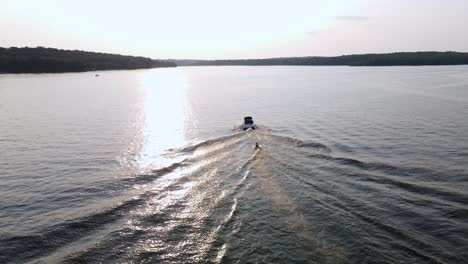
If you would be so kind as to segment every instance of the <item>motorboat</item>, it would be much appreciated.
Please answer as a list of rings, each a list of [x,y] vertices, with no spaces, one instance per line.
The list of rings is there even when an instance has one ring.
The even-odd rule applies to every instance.
[[[247,116],[245,118],[244,116],[244,121],[242,125],[242,129],[245,130],[250,129],[254,129],[254,131],[257,127],[252,118],[253,117]]]

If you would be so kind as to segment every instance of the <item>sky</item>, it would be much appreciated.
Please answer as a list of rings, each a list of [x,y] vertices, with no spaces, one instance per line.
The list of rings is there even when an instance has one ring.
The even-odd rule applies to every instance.
[[[300,56],[332,56],[348,54],[379,53],[406,51],[468,51],[468,0],[268,0],[236,0],[230,1],[216,0],[98,0],[0,0],[0,47],[34,47],[39,46],[134,55],[164,59],[225,59],[287,57]]]

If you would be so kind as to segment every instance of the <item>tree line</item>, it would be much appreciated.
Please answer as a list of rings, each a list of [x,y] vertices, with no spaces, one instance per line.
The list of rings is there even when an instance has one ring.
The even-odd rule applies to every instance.
[[[150,58],[112,54],[74,50],[65,50],[50,48],[38,47],[34,48],[26,47],[22,48],[12,47],[10,48],[0,48],[0,73],[49,73],[72,72],[77,72],[101,70],[140,69],[163,67],[173,67],[177,66],[174,62],[166,60],[154,60]]]
[[[431,65],[459,65],[468,64],[468,53],[452,52],[400,52],[398,53],[376,54],[369,54],[347,55],[332,57],[285,57],[279,58],[257,59],[225,60],[173,60],[179,66],[211,66],[234,65],[261,66],[259,65],[303,65],[326,66],[408,66]]]

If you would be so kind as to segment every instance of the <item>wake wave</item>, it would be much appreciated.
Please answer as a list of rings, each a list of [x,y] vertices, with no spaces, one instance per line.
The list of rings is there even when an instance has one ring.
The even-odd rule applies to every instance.
[[[136,198],[125,201],[113,207],[90,215],[75,219],[66,221],[58,225],[50,227],[35,234],[15,236],[3,236],[0,240],[0,244],[6,246],[1,248],[4,255],[17,256],[17,261],[20,261],[43,255],[59,248],[66,244],[71,243],[102,228],[107,225],[115,222],[118,220],[134,207],[142,204],[144,200],[140,198]]]
[[[220,137],[213,139],[206,140],[193,145],[177,149],[168,149],[167,151],[171,152],[172,153],[178,153],[180,154],[189,152],[193,152],[201,148],[212,146],[221,143],[225,143],[231,140],[240,138],[242,136],[246,134],[244,133],[249,133],[249,130],[241,132],[230,135]]]
[[[323,143],[257,131],[249,130],[204,141],[177,149],[169,149],[164,156],[169,165],[154,169],[146,173],[117,180],[115,196],[96,205],[97,210],[87,215],[72,219],[30,235],[18,236],[3,236],[0,240],[3,254],[20,256],[14,261],[20,262],[60,252],[61,248],[95,235],[99,230],[107,230],[108,237],[96,238],[99,243],[90,243],[83,249],[77,249],[75,253],[63,248],[64,259],[73,262],[85,261],[117,247],[125,247],[129,252],[117,258],[139,261],[147,260],[175,262],[182,259],[194,262],[221,262],[233,250],[244,247],[236,242],[240,237],[255,246],[257,236],[286,236],[297,244],[314,245],[310,252],[325,259],[337,252],[339,256],[346,256],[346,252],[340,246],[327,244],[316,233],[309,221],[315,218],[322,220],[314,222],[319,230],[325,229],[328,217],[338,214],[377,228],[401,241],[395,245],[419,258],[431,261],[438,260],[421,248],[430,245],[407,234],[395,224],[383,223],[379,216],[370,216],[365,212],[375,210],[381,206],[375,201],[362,200],[357,189],[377,195],[384,190],[381,186],[391,186],[386,195],[399,196],[401,191],[456,203],[459,209],[450,212],[453,220],[462,220],[467,214],[464,204],[468,203],[468,197],[451,190],[427,185],[411,180],[415,176],[423,176],[433,172],[425,168],[407,168],[379,162],[370,162],[348,157],[335,157],[332,149]],[[159,245],[150,252],[143,251],[148,242]],[[271,247],[290,246],[275,242]],[[262,225],[262,229],[257,229],[256,224]],[[260,237],[261,243],[269,243]],[[260,148],[255,148],[255,143],[259,143]]]
[[[303,141],[303,140],[292,137],[285,136],[272,134],[263,132],[256,132],[262,137],[268,139],[268,141],[273,141],[276,143],[282,143],[289,144],[289,145],[301,148],[311,148],[328,153],[332,152],[331,148],[319,142],[309,141]]]
[[[389,164],[376,162],[366,162],[350,158],[338,157],[334,157],[330,155],[316,154],[308,154],[307,156],[311,158],[329,161],[331,161],[337,164],[356,168],[362,171],[375,172],[383,173],[379,176],[377,175],[365,174],[367,175],[360,174],[354,175],[364,181],[395,186],[403,190],[424,195],[441,197],[442,199],[462,204],[468,203],[468,196],[458,192],[437,186],[428,186],[422,182],[415,182],[411,181],[412,176],[427,177],[434,174],[435,172],[426,168],[416,167],[393,166]],[[329,171],[335,171],[335,168],[328,168]]]

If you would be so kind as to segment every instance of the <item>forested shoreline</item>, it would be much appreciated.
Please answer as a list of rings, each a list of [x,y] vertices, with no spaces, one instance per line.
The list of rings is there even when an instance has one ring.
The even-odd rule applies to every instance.
[[[282,65],[327,66],[409,66],[432,65],[461,65],[468,64],[468,53],[454,52],[397,52],[399,53],[371,54],[345,55],[333,57],[290,57],[259,59],[222,60],[173,60],[179,66],[215,66],[238,65],[257,66],[266,65]]]
[[[103,70],[138,69],[142,69],[162,67],[175,67],[176,63],[166,60],[155,60],[150,58],[103,53],[83,51],[79,50],[65,50],[50,48],[39,47],[33,48],[26,47],[22,48],[12,47],[10,48],[0,48],[0,73],[48,73],[77,72]]]
[[[0,73],[51,73],[130,69],[143,69],[163,67],[190,66],[233,66],[237,65],[256,66],[292,65],[313,66],[411,66],[434,65],[461,65],[468,64],[468,53],[454,52],[406,52],[379,54],[367,54],[345,55],[333,57],[319,57],[315,56],[305,57],[289,57],[258,59],[212,60],[157,60],[145,57],[83,51],[79,50],[65,50],[40,47],[32,48],[26,47],[22,48],[12,47],[10,48],[0,48]]]

